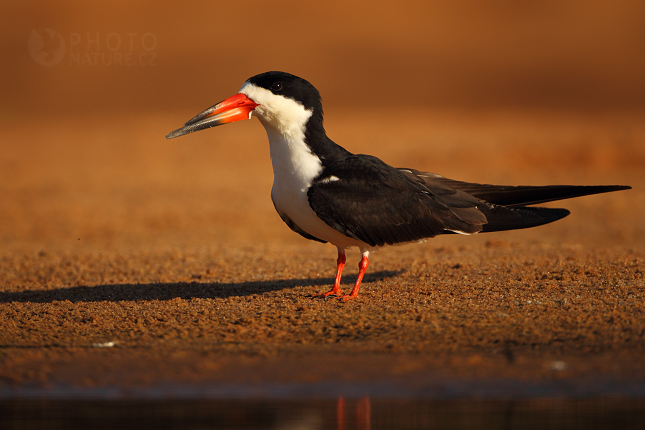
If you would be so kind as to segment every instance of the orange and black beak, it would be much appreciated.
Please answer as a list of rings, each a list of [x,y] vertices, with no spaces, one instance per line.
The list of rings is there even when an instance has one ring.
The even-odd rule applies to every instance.
[[[167,134],[165,138],[170,139],[201,130],[225,124],[242,120],[250,119],[253,110],[259,105],[243,94],[239,93],[205,110],[184,124],[184,126]]]

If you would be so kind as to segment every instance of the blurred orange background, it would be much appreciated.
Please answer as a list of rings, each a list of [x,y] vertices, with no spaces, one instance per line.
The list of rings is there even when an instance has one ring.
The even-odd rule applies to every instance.
[[[375,154],[393,165],[429,170],[457,179],[494,183],[620,183],[636,187],[625,197],[586,198],[572,204],[592,213],[592,202],[603,206],[609,214],[579,215],[575,222],[530,234],[542,240],[552,231],[557,242],[564,232],[578,231],[573,241],[591,240],[580,225],[583,219],[615,227],[601,237],[634,243],[645,240],[645,233],[637,215],[645,206],[643,193],[638,190],[645,164],[645,4],[641,1],[503,1],[303,2],[246,0],[235,2],[121,1],[98,3],[27,1],[0,4],[0,50],[3,61],[0,106],[0,121],[3,131],[0,158],[0,243],[5,248],[75,247],[80,245],[189,246],[225,238],[304,242],[282,225],[268,198],[272,179],[266,138],[257,121],[223,127],[167,142],[164,136],[207,107],[235,93],[249,76],[269,70],[285,70],[310,80],[323,94],[329,135],[350,151]]]
[[[645,107],[645,3],[637,1],[459,1],[348,2],[344,1],[306,2],[244,0],[236,2],[212,1],[205,2],[123,1],[96,3],[28,1],[3,3],[0,48],[3,61],[2,116],[39,116],[69,112],[125,112],[199,108],[205,103],[214,103],[238,88],[247,77],[269,70],[284,70],[306,78],[322,90],[327,105],[370,106],[516,106],[564,107],[580,109],[639,109]],[[32,30],[52,29],[64,39],[66,51],[59,63],[51,67],[40,67],[30,56],[27,48]],[[154,53],[137,65],[116,65],[114,55],[132,53],[135,63],[141,54]],[[91,61],[80,65],[72,54],[90,55]]]

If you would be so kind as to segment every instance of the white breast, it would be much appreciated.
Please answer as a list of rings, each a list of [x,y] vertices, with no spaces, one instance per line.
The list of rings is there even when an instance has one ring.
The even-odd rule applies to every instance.
[[[360,242],[346,236],[331,227],[321,220],[312,209],[308,201],[307,192],[314,178],[318,176],[322,168],[320,161],[316,156],[312,154],[303,142],[286,141],[282,136],[267,127],[267,134],[269,139],[271,156],[274,174],[274,180],[271,195],[277,210],[288,217],[300,228],[313,236],[344,248],[351,246],[361,246]]]

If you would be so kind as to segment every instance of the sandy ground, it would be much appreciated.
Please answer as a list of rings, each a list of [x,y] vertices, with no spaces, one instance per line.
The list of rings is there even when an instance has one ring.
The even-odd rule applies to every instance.
[[[642,114],[582,114],[548,111],[415,110],[391,112],[343,109],[327,112],[326,123],[330,136],[353,152],[374,154],[393,165],[432,171],[456,179],[505,184],[629,184],[634,190],[555,203],[573,213],[557,223],[531,230],[466,237],[440,237],[423,244],[386,248],[374,255],[358,299],[348,303],[309,297],[330,287],[335,269],[335,248],[304,240],[290,231],[274,212],[269,195],[272,177],[265,134],[257,120],[231,125],[167,142],[163,136],[206,106],[195,106],[194,111],[144,115],[78,115],[74,121],[44,119],[35,128],[29,120],[5,121],[0,167],[0,394],[117,388],[122,393],[165,387],[209,387],[225,396],[237,387],[250,387],[248,393],[325,394],[419,394],[540,392],[574,394],[641,393],[645,390],[645,229],[641,220],[645,207],[645,119]],[[358,253],[350,251],[344,284],[347,290],[357,271]]]

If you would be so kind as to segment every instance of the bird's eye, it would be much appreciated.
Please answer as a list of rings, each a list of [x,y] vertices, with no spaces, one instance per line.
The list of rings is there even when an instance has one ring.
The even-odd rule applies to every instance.
[[[272,84],[271,89],[273,91],[281,91],[283,88],[283,84],[280,82],[274,82],[276,83]]]

